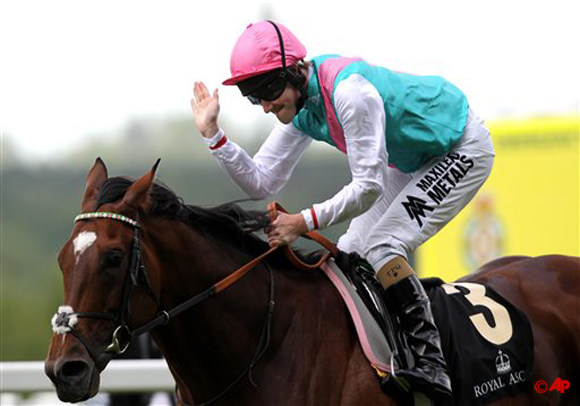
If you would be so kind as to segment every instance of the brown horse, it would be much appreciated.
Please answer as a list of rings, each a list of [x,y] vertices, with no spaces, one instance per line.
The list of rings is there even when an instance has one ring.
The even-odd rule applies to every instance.
[[[46,373],[54,383],[60,400],[78,402],[94,396],[99,388],[99,375],[112,357],[124,347],[133,335],[149,330],[163,353],[177,384],[179,397],[183,405],[202,404],[209,401],[221,405],[398,405],[399,401],[381,392],[377,376],[363,354],[352,323],[338,293],[322,272],[297,271],[281,252],[275,251],[264,261],[226,289],[216,289],[216,282],[269,249],[266,243],[240,226],[255,216],[234,206],[205,209],[186,205],[167,188],[153,181],[156,167],[135,182],[122,178],[109,178],[104,163],[98,159],[88,174],[81,216],[77,218],[70,238],[64,245],[58,257],[64,280],[64,304],[53,320],[54,335],[45,365]],[[580,273],[578,257],[549,256],[538,258],[507,258],[492,262],[465,280],[488,283],[526,313],[532,326],[535,340],[535,366],[531,383],[541,379],[551,384],[558,377],[571,381],[571,387],[563,393],[552,390],[540,395],[532,387],[528,392],[493,403],[499,405],[579,404],[580,400],[580,332],[579,309]]]

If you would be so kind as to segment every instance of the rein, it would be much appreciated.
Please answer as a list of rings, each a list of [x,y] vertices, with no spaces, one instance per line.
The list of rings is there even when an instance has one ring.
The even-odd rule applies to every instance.
[[[169,320],[182,312],[208,298],[224,290],[236,282],[252,269],[280,247],[272,247],[267,251],[244,265],[223,279],[204,291],[187,300],[169,311],[162,311],[161,314],[143,326],[132,332],[136,336],[148,331],[160,325],[166,324]],[[318,269],[331,256],[336,257],[338,254],[338,249],[335,244],[331,242],[321,235],[315,232],[306,232],[304,237],[315,241],[326,248],[329,252],[325,254],[314,264],[308,264],[301,260],[292,249],[288,245],[283,247],[285,253],[291,262],[298,268],[302,270],[311,271]],[[275,201],[269,204],[269,208],[288,213],[285,209]]]
[[[138,221],[117,213],[103,212],[82,213],[74,218],[74,222],[96,219],[110,219],[120,221],[132,226],[134,231],[133,243],[128,272],[123,291],[122,306],[118,313],[104,312],[74,312],[70,306],[60,306],[57,312],[52,319],[53,331],[58,334],[70,333],[81,342],[87,350],[94,362],[98,365],[98,357],[74,328],[79,318],[108,320],[119,325],[114,330],[111,343],[103,351],[114,355],[124,353],[134,338],[157,327],[167,324],[170,320],[186,310],[221,292],[231,286],[259,264],[268,256],[280,247],[273,247],[205,290],[186,300],[172,309],[159,311],[157,316],[142,326],[131,331],[128,326],[129,304],[132,286],[140,286],[156,301],[158,309],[162,307],[160,301],[151,289],[141,257],[139,232],[142,228]],[[212,403],[220,398],[245,376],[249,374],[251,383],[257,387],[251,376],[252,369],[265,352],[269,344],[271,319],[274,308],[274,276],[270,267],[264,263],[270,274],[270,283],[268,307],[258,346],[250,364],[226,389],[203,405]],[[302,270],[312,271],[318,269],[329,257],[338,255],[338,248],[331,242],[321,235],[315,232],[306,232],[304,237],[315,241],[325,247],[329,252],[323,255],[316,264],[307,264],[300,259],[288,245],[283,248],[290,261],[297,267]],[[269,205],[269,212],[281,211],[287,213],[278,203],[274,202]],[[140,279],[144,281],[144,287],[139,284]]]
[[[220,281],[214,284],[207,289],[199,293],[168,311],[162,311],[160,315],[141,327],[132,331],[133,336],[137,336],[167,323],[170,319],[174,317],[193,306],[222,291],[237,281],[269,255],[277,249],[274,247],[257,257]]]

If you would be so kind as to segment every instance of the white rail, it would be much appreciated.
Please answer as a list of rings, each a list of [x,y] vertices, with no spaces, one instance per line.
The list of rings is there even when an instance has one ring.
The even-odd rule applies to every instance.
[[[107,392],[128,392],[135,391],[148,392],[171,391],[175,390],[175,384],[164,359],[157,360],[112,360],[101,375],[100,391]],[[44,372],[44,361],[25,361],[21,362],[0,362],[0,392],[33,392],[54,391],[53,385]]]

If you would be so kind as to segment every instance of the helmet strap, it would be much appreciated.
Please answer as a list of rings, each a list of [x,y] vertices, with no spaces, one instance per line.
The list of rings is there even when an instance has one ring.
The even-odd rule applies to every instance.
[[[278,36],[280,47],[280,51],[283,71],[282,74],[285,75],[289,83],[299,90],[300,96],[296,103],[296,114],[304,107],[305,101],[307,97],[306,93],[303,88],[305,83],[307,79],[304,75],[300,69],[300,64],[295,68],[286,66],[285,52],[283,42],[283,38],[280,29],[273,21],[269,20],[268,21],[275,29]]]
[[[299,90],[300,96],[296,103],[296,114],[304,107],[306,100],[308,96],[306,87],[305,86],[307,82],[307,76],[303,73],[302,68],[306,66],[303,61],[299,61],[297,65],[289,68],[288,71],[288,81]]]

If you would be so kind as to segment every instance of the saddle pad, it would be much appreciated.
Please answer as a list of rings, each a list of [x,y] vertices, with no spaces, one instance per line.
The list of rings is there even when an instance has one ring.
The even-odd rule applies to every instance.
[[[383,332],[350,282],[336,264],[332,258],[321,265],[322,271],[327,275],[342,297],[348,309],[353,321],[364,353],[370,363],[377,371],[380,376],[384,376],[392,370],[392,352]]]
[[[488,286],[474,283],[445,283],[437,278],[421,279],[430,299],[434,318],[439,330],[443,351],[451,376],[455,405],[483,405],[507,396],[512,396],[531,388],[530,378],[533,366],[533,338],[530,325],[525,314]],[[353,286],[333,260],[329,260],[320,267],[337,289],[344,301],[352,318],[365,356],[381,377],[393,371],[392,350],[381,329]]]
[[[455,405],[482,405],[506,396],[512,396],[531,388],[530,378],[533,365],[533,335],[526,315],[488,286],[474,283],[453,283],[445,284],[440,280],[434,279],[437,286],[428,287],[427,279],[423,281],[432,304],[433,315],[440,333],[443,350],[451,376]]]

